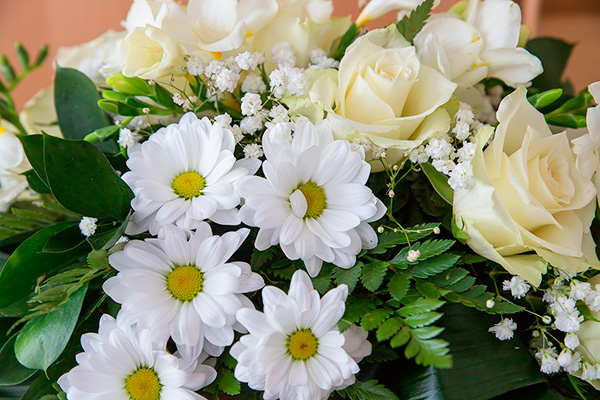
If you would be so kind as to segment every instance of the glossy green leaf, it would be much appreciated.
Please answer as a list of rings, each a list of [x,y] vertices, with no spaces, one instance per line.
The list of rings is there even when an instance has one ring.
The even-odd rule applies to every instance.
[[[30,164],[40,180],[47,186],[47,178],[44,164],[43,147],[44,146],[43,135],[26,135],[28,136],[20,135],[19,139],[23,145],[24,151]]]
[[[68,68],[62,68],[57,65],[54,94],[56,111],[60,128],[63,135],[66,139],[82,139],[88,134],[111,124],[106,115],[98,106],[97,103],[100,98],[98,91],[94,83],[84,74],[76,69]],[[116,153],[118,150],[117,146],[111,142],[98,143],[98,147],[104,151],[110,153]]]
[[[45,370],[57,359],[66,347],[74,328],[80,313],[84,297],[87,290],[87,284],[73,294],[70,299],[56,309],[47,314],[32,319],[28,321],[18,334],[15,345],[15,350],[16,356],[20,363],[30,368]]]
[[[530,96],[527,98],[530,104],[539,110],[546,107],[550,105],[560,98],[563,93],[563,89],[552,89]]]
[[[423,171],[436,191],[448,204],[453,205],[453,196],[454,192],[448,183],[448,177],[444,174],[438,171],[429,163],[421,164],[420,165]]]
[[[82,215],[101,219],[106,218],[124,221],[128,216],[130,209],[130,203],[133,198],[133,193],[127,184],[116,173],[102,152],[93,145],[84,141],[69,141],[47,135],[44,135],[44,162],[49,185],[55,198],[67,209]]]
[[[0,386],[7,386],[20,384],[32,376],[37,371],[25,367],[19,363],[15,356],[15,352],[14,347],[17,335],[15,333],[3,346],[0,350]]]
[[[440,337],[450,343],[451,354],[453,358],[453,365],[451,369],[422,368],[411,365],[407,362],[406,366],[396,365],[393,370],[390,366],[384,366],[380,369],[386,377],[381,380],[401,398],[408,400],[466,400],[487,400],[519,388],[547,382],[533,356],[529,353],[527,345],[518,336],[508,341],[499,341],[488,330],[490,326],[498,322],[498,318],[458,305],[448,305],[443,308],[444,317],[438,322],[446,328]],[[533,397],[508,394],[506,399],[533,399]],[[537,390],[543,391],[543,387]]]
[[[540,59],[544,68],[544,72],[533,80],[532,86],[543,91],[559,88],[567,89],[567,86],[561,79],[574,45],[559,39],[544,37],[540,37],[527,41],[526,49]],[[566,89],[564,94],[570,94]]]
[[[5,307],[22,299],[29,295],[33,290],[40,277],[47,276],[78,259],[82,255],[88,252],[88,246],[82,246],[66,253],[43,253],[42,251],[47,241],[57,233],[69,226],[73,226],[77,222],[63,222],[58,224],[42,229],[23,242],[12,254],[0,273],[0,307]]]

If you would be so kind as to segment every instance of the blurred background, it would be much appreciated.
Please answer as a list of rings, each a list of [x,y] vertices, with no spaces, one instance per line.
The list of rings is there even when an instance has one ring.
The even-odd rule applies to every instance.
[[[109,29],[121,30],[120,22],[125,19],[132,0],[0,0],[0,53],[6,53],[12,61],[17,65],[14,42],[20,40],[33,55],[47,42],[50,46],[50,55],[43,68],[28,76],[14,94],[19,108],[39,90],[51,84],[53,76],[52,60],[60,46],[71,46],[86,42],[98,36]],[[577,92],[593,82],[600,80],[600,0],[519,0],[523,13],[523,22],[532,28],[533,36],[554,36],[577,44],[567,67],[566,74],[572,81]],[[334,0],[337,16],[352,14],[355,19],[359,12],[357,0]],[[436,11],[445,11],[458,0],[443,0]],[[395,18],[394,14],[373,22],[370,26],[379,27],[384,22],[392,22]]]

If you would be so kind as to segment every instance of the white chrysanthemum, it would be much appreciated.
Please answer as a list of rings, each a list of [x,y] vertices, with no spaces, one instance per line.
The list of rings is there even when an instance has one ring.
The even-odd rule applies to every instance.
[[[100,320],[99,333],[89,333],[82,336],[81,341],[84,352],[77,355],[78,365],[59,379],[58,383],[66,393],[69,400],[114,399],[131,399],[135,400],[156,399],[166,400],[201,399],[205,398],[193,392],[211,383],[216,378],[216,371],[210,366],[201,364],[202,358],[190,362],[168,353],[164,345],[152,341],[151,331],[122,323],[105,314]]]
[[[345,336],[339,332],[337,325],[345,310],[345,302],[348,293],[347,286],[343,285],[331,290],[321,298],[314,289],[308,275],[300,269],[293,275],[288,295],[272,285],[262,290],[264,313],[251,309],[243,309],[237,312],[238,321],[246,327],[251,334],[242,337],[231,349],[232,356],[238,360],[235,372],[236,378],[256,390],[265,390],[264,398],[268,400],[313,400],[326,399],[334,388],[341,388],[360,368],[344,348]],[[362,347],[360,343],[355,351],[359,352]]]
[[[494,333],[496,337],[500,340],[507,340],[511,339],[514,335],[514,331],[517,327],[517,325],[512,319],[506,318],[498,323],[491,327],[488,331]]]
[[[161,238],[131,241],[125,246],[123,251],[112,254],[108,261],[119,273],[105,282],[103,289],[109,296],[122,305],[122,309],[135,315],[140,327],[152,329],[158,340],[166,340],[170,335],[185,358],[194,358],[203,347],[212,355],[216,355],[205,346],[207,342],[215,346],[226,346],[232,343],[235,329],[241,328],[236,324],[235,313],[242,307],[253,307],[249,299],[242,294],[260,289],[264,284],[262,278],[251,270],[246,262],[228,262],[229,258],[236,252],[249,233],[248,228],[226,233],[222,236],[213,236],[208,223],[202,223],[187,239],[185,231],[172,227],[165,230]]]
[[[240,217],[246,224],[260,227],[255,244],[256,249],[264,250],[278,243],[289,260],[302,259],[312,277],[317,276],[324,260],[346,269],[355,265],[357,254],[364,248],[374,248],[377,242],[377,235],[368,223],[379,219],[385,212],[385,206],[373,194],[366,184],[370,171],[370,165],[364,161],[364,151],[353,151],[349,142],[342,140],[334,140],[327,120],[315,125],[306,120],[297,123],[296,130],[292,141],[275,143],[268,132],[263,138],[263,148],[266,158],[262,168],[266,178],[256,176],[243,178],[238,184],[238,189],[245,201],[240,211]]]
[[[148,230],[153,234],[157,234],[161,227],[173,224],[193,230],[202,220],[210,219],[220,224],[235,225],[240,223],[236,207],[240,202],[240,197],[234,189],[233,183],[240,178],[255,173],[260,164],[257,160],[236,160],[234,153],[235,141],[232,133],[220,124],[211,124],[208,118],[199,119],[192,113],[188,113],[176,124],[172,124],[159,130],[131,153],[127,164],[131,171],[123,175],[123,180],[133,189],[135,196],[131,206],[135,211],[127,228],[127,234],[137,234]]]

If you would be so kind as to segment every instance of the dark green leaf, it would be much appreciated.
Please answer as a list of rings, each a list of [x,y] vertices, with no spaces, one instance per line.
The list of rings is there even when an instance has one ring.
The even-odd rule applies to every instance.
[[[37,370],[32,370],[25,367],[19,363],[15,356],[15,352],[14,347],[17,334],[14,334],[3,346],[0,350],[0,386],[11,385],[16,385],[23,382],[32,376]]]
[[[71,251],[82,244],[86,238],[82,234],[78,225],[74,224],[63,229],[62,231],[58,232],[46,242],[42,251],[45,253],[61,253]]]
[[[86,135],[110,124],[109,120],[103,111],[98,107],[97,103],[100,98],[95,84],[84,74],[76,69],[64,68],[57,66],[54,93],[56,110],[61,131],[66,139],[83,139]],[[100,142],[97,146],[104,151],[110,153],[116,153],[118,150],[115,144],[111,142]]]
[[[35,61],[34,65],[36,68],[40,66],[46,60],[49,50],[49,45],[45,44],[40,51],[39,51]]]
[[[586,116],[581,115],[565,114],[554,114],[552,115],[546,115],[545,118],[547,123],[552,125],[571,128],[579,128],[586,127]]]
[[[42,194],[50,194],[51,192],[47,185],[41,180],[35,171],[32,169],[20,174],[25,176],[30,188],[36,192]]]
[[[16,356],[20,363],[30,368],[45,370],[58,358],[65,348],[70,338],[78,318],[87,289],[86,285],[73,294],[69,300],[57,309],[47,314],[29,320],[18,334],[15,345]]]
[[[24,70],[28,70],[29,68],[29,56],[26,50],[20,42],[16,42],[15,44],[15,48],[20,62]]]
[[[418,264],[408,270],[409,273],[418,278],[425,278],[436,275],[441,272],[445,271],[453,267],[457,263],[460,258],[460,255],[450,254],[441,254],[418,263]]]
[[[434,0],[425,0],[411,12],[409,16],[406,16],[396,24],[397,29],[408,42],[412,44],[416,35],[420,32],[429,18],[434,4]]]
[[[163,106],[172,109],[177,107],[173,101],[173,94],[163,87],[157,83],[154,86],[155,98],[158,103]]]
[[[566,88],[564,83],[561,79],[574,45],[559,39],[543,37],[538,37],[527,42],[526,49],[540,59],[544,68],[544,72],[533,80],[532,85],[536,88],[543,91],[559,88]]]
[[[361,277],[361,281],[364,287],[372,292],[376,291],[381,285],[383,281],[385,275],[388,269],[389,263],[380,261],[378,262],[372,262],[364,265]]]
[[[67,227],[72,226],[77,222],[62,222],[39,231],[22,243],[13,253],[0,273],[0,307],[5,307],[29,295],[33,290],[40,277],[44,277],[58,270],[74,261],[87,252],[87,247],[83,246],[65,253],[42,253],[43,247],[50,238]]]
[[[439,290],[433,283],[427,282],[420,280],[416,280],[415,282],[415,286],[419,293],[425,297],[428,298],[435,298],[435,299],[439,298],[441,294]]]
[[[357,382],[345,389],[337,392],[343,398],[348,398],[352,400],[398,400],[398,397],[392,392],[374,380],[364,382]]]
[[[340,268],[338,267],[334,268],[333,273],[334,278],[337,285],[346,284],[348,287],[349,294],[353,292],[357,284],[362,272],[363,263],[359,261],[352,267],[348,269]]]
[[[395,273],[391,278],[388,284],[388,289],[392,297],[397,300],[400,300],[406,296],[410,286],[410,276],[406,274],[399,273]]]
[[[400,329],[403,325],[402,320],[392,317],[381,324],[378,329],[376,335],[378,341],[383,341],[388,339],[395,335]]]
[[[404,244],[413,242],[430,235],[434,232],[432,230],[440,225],[436,223],[425,223],[405,230],[389,231],[379,234],[378,239],[378,245],[373,249],[368,252],[372,254],[380,254],[385,253],[388,249],[396,246],[400,244]]]
[[[334,54],[333,58],[339,61],[344,55],[347,49],[358,36],[360,32],[358,28],[354,22],[345,33],[342,37],[338,46]]]
[[[440,300],[432,299],[419,298],[411,303],[401,308],[398,312],[400,316],[406,317],[431,311],[436,310],[446,303]]]
[[[318,276],[311,279],[314,287],[320,294],[326,293],[331,287],[331,282],[333,271],[333,265],[329,263],[324,263]],[[336,269],[339,267],[335,267]]]
[[[19,138],[24,147],[24,151],[28,159],[39,179],[47,186],[47,178],[44,163],[44,157],[43,153],[44,149],[44,144],[43,135],[29,135],[25,136],[21,135]]]
[[[44,134],[44,162],[49,186],[56,199],[66,208],[81,215],[98,218],[109,218],[124,221],[128,216],[130,209],[130,203],[133,198],[133,193],[129,187],[116,173],[102,152],[93,145],[84,141],[69,141],[49,136]]]
[[[21,400],[40,400],[47,395],[56,395],[56,390],[52,386],[52,382],[43,374],[41,374],[26,391]]]
[[[364,315],[361,321],[361,325],[363,329],[367,330],[372,330],[378,326],[390,316],[394,312],[388,308],[379,308],[381,309],[376,309],[365,314]]]
[[[1,55],[0,58],[0,70],[6,79],[9,84],[9,85],[13,83],[14,82],[16,78],[16,74],[13,68],[8,59],[5,55]]]

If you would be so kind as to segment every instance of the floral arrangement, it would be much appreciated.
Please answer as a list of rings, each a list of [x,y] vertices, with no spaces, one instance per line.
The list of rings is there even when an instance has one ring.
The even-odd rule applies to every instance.
[[[597,256],[600,149],[600,83],[578,93],[561,77],[571,46],[557,39],[529,39],[517,4],[509,0],[458,1],[447,13],[436,13],[434,0],[370,0],[358,18],[332,18],[332,0],[191,0],[185,5],[169,0],[134,0],[121,32],[109,32],[91,42],[58,52],[55,81],[17,113],[11,94],[17,84],[46,59],[47,47],[32,61],[23,46],[16,44],[21,68],[14,68],[4,55],[0,60],[0,266],[0,392],[5,398],[91,400],[271,399],[306,400],[335,398],[357,400],[527,398],[531,399],[600,398],[600,263]],[[364,25],[393,10],[399,11],[398,23],[368,31]]]

